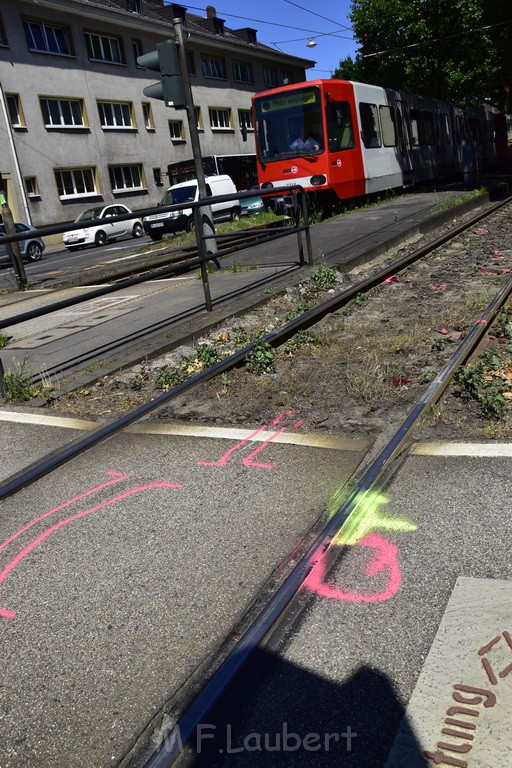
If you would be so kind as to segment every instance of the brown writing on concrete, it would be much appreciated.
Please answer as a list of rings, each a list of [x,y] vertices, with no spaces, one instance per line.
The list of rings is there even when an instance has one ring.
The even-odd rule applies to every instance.
[[[476,723],[453,719],[452,715],[464,715],[477,718],[481,713],[476,709],[471,709],[466,707],[452,706],[447,709],[447,716],[444,721],[444,725],[456,726],[465,730],[455,730],[451,728],[442,728],[441,733],[445,736],[449,736],[459,740],[455,742],[439,741],[436,746],[436,751],[423,751],[423,756],[436,765],[454,766],[458,768],[468,768],[468,762],[457,755],[466,755],[472,748],[472,742],[476,735],[467,731],[476,731]],[[461,684],[453,684],[452,698],[460,704],[470,705],[474,707],[481,705],[485,708],[493,707],[496,703],[496,697],[493,692],[478,688]],[[492,647],[497,641],[496,639],[485,647]],[[455,755],[446,754],[447,752],[455,753]]]

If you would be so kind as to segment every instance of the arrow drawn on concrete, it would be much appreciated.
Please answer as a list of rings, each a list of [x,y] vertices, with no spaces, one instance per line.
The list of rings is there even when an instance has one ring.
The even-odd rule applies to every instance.
[[[0,573],[0,585],[4,582],[7,576],[33,551],[46,539],[58,530],[72,522],[112,505],[129,497],[153,488],[167,488],[180,489],[182,485],[164,482],[156,482],[134,488],[107,500],[88,509],[67,518],[51,526],[38,536],[11,560]],[[16,614],[12,611],[0,608],[0,617],[9,618],[14,618]],[[51,509],[51,512],[47,513],[36,520],[42,519],[55,511]],[[32,521],[32,523],[26,526],[23,530],[27,529],[37,521]],[[89,491],[77,498],[82,498],[93,491]],[[12,541],[20,532],[16,534],[7,541]],[[65,507],[70,501],[63,505],[59,508]],[[107,486],[111,483],[106,483],[103,487]]]

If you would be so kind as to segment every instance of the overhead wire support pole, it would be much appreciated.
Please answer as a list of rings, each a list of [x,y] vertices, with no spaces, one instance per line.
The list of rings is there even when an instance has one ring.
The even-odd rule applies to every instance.
[[[206,181],[200,145],[196,113],[190,81],[183,34],[181,18],[174,18],[172,22],[177,42],[183,85],[185,96],[187,116],[197,180],[199,200],[207,198]],[[219,269],[220,265],[216,256],[218,250],[211,206],[205,205],[199,208],[198,215],[195,215],[196,229],[196,237],[200,254],[210,257]],[[207,266],[203,257],[201,272],[208,312],[212,310],[209,288]],[[197,229],[197,221],[201,225]]]

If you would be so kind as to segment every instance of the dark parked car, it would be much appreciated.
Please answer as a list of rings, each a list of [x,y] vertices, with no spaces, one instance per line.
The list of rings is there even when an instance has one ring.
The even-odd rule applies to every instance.
[[[37,261],[41,259],[45,248],[45,242],[39,237],[31,233],[36,230],[31,226],[22,222],[16,222],[14,225],[17,233],[21,233],[25,232],[29,235],[27,239],[18,241],[22,258],[26,261],[31,262]],[[0,244],[0,264],[4,265],[12,263],[11,259],[10,250],[7,244]],[[4,225],[0,223],[0,237],[6,234]]]
[[[258,214],[265,211],[265,206],[263,201],[261,197],[255,196],[256,197],[245,198],[241,198],[240,201],[241,215],[253,215]]]

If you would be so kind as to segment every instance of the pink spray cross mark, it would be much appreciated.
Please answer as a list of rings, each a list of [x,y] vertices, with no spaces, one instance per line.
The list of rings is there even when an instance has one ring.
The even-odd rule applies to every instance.
[[[256,467],[270,469],[275,466],[270,463],[256,462],[252,459],[274,440],[288,429],[296,429],[302,425],[303,421],[300,420],[289,426],[282,427],[269,436],[265,441],[241,461],[243,466]],[[226,466],[231,455],[236,451],[240,449],[253,440],[260,434],[268,429],[269,425],[264,425],[233,446],[224,453],[218,461],[198,461],[197,465],[216,466],[221,467]],[[284,418],[293,414],[293,411],[285,411],[272,421],[271,426],[276,427]]]
[[[182,485],[165,482],[155,482],[133,488],[81,512],[73,515],[52,525],[21,550],[4,568],[0,573],[0,585],[4,582],[7,576],[34,550],[47,538],[58,530],[70,523],[112,505],[133,495],[154,488],[167,488],[180,489]],[[55,508],[35,519],[7,539],[0,547],[3,548],[13,541],[24,532],[41,520],[76,501],[84,498],[99,489],[104,488],[127,477],[116,473],[108,473],[117,475],[116,479],[96,487]],[[11,610],[0,608],[0,617],[9,618],[14,618],[16,614]]]

